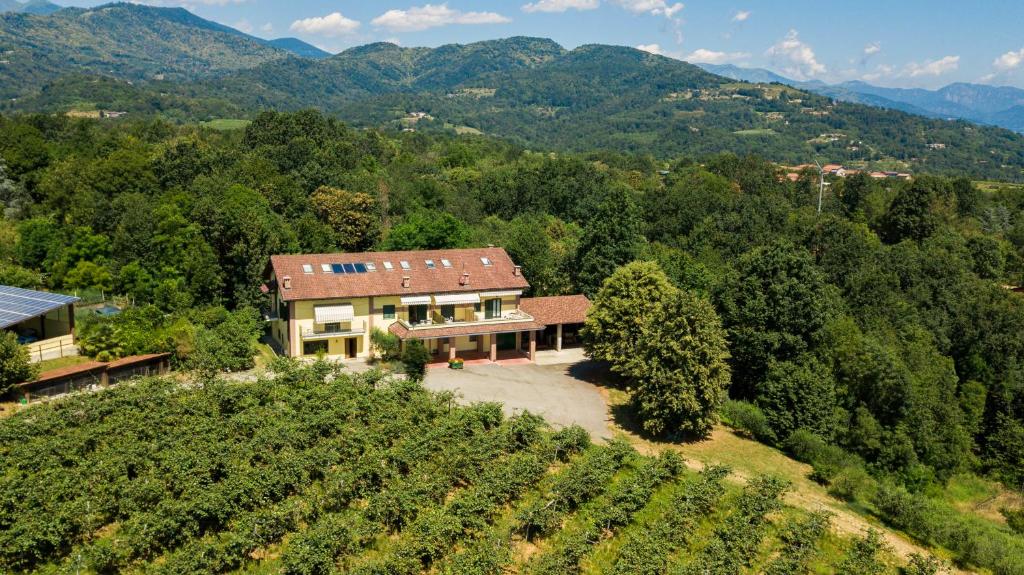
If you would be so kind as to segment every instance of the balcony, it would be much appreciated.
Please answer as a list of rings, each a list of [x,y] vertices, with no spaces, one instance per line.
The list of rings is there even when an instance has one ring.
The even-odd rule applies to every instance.
[[[484,326],[505,323],[513,324],[519,322],[534,322],[534,317],[519,309],[503,313],[500,317],[485,319],[461,319],[457,316],[454,320],[444,318],[438,313],[431,313],[429,319],[413,324],[403,317],[397,320],[402,326],[414,331],[421,329],[432,329],[440,327]],[[469,317],[463,314],[463,318]]]
[[[366,334],[366,320],[347,322],[339,324],[326,324],[318,328],[309,329],[307,328],[302,330],[302,339],[307,341],[327,339],[335,337],[345,337]]]

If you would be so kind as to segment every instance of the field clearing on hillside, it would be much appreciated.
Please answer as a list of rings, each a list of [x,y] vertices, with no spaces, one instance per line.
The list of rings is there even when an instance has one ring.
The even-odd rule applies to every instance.
[[[229,131],[243,129],[251,123],[251,120],[243,119],[216,119],[214,120],[206,121],[201,123],[202,126],[211,129],[221,131]]]
[[[775,130],[768,128],[756,128],[754,129],[747,129],[734,131],[733,134],[744,136],[773,136],[778,134]]]
[[[540,418],[527,414],[505,419],[496,403],[457,408],[446,394],[431,394],[415,383],[389,379],[379,372],[352,376],[329,364],[284,367],[274,378],[248,383],[209,382],[198,388],[159,378],[34,406],[0,422],[0,497],[12,503],[0,509],[0,567],[9,572],[43,572],[195,574],[228,573],[494,574],[512,571],[531,574],[606,573],[629,575],[671,569],[684,573],[752,573],[770,569],[827,572],[845,559],[851,542],[827,533],[825,518],[783,503],[790,482],[767,475],[750,476],[744,485],[725,480],[729,469],[709,465],[698,473],[673,450],[644,456],[622,438],[594,446],[580,427],[551,431]]]

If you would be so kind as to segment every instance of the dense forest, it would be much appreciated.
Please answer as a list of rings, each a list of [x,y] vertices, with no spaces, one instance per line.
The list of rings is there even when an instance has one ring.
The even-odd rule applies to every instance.
[[[653,301],[662,298],[720,325],[724,382],[732,401],[718,408],[730,423],[813,464],[817,478],[852,500],[869,502],[881,517],[922,540],[951,549],[963,564],[985,566],[998,573],[1019,573],[1022,542],[1007,531],[960,522],[927,511],[928,492],[955,474],[976,473],[1024,488],[1024,299],[1006,287],[1020,285],[1024,269],[1024,192],[1011,185],[982,191],[970,180],[920,175],[907,182],[877,181],[862,175],[831,181],[818,215],[816,173],[790,183],[775,165],[753,156],[719,155],[659,162],[644,156],[607,153],[541,154],[488,138],[356,130],[316,111],[261,114],[243,130],[219,131],[155,120],[113,123],[48,115],[0,117],[0,284],[125,296],[136,305],[114,319],[93,319],[81,328],[86,353],[105,357],[170,350],[177,360],[245,355],[247,335],[259,330],[254,311],[265,305],[259,288],[269,256],[274,253],[460,247],[492,243],[506,248],[531,282],[533,295],[585,292],[599,300],[622,273],[633,273],[655,288],[638,298]],[[653,416],[645,431],[655,436],[699,435],[708,429]],[[22,567],[66,551],[48,544],[3,560]],[[128,548],[128,559],[150,556],[154,547]],[[5,507],[0,523],[7,532],[14,511]],[[642,416],[649,407],[640,396],[635,407]]]

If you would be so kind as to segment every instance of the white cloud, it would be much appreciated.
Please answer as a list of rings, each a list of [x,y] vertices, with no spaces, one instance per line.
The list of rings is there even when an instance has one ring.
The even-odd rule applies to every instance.
[[[907,65],[905,74],[912,78],[923,76],[939,76],[949,72],[958,70],[960,56],[946,56],[937,60],[926,61],[920,64],[912,62]]]
[[[253,30],[254,30],[252,24],[246,19],[242,19],[242,20],[235,22],[232,27],[244,33],[248,34],[252,34]]]
[[[676,3],[670,4],[664,0],[615,0],[615,2],[623,8],[633,13],[642,14],[660,15],[670,19],[675,18],[677,13],[681,11],[685,6],[681,3]]]
[[[750,17],[751,13],[750,11],[741,10],[736,12],[732,18],[732,22],[744,22]]]
[[[744,59],[750,56],[748,53],[740,52],[731,52],[715,51],[701,48],[681,58],[688,62],[695,63],[720,64]]]
[[[656,43],[646,44],[637,45],[636,49],[658,55],[664,55],[663,51],[660,45]]]
[[[879,42],[871,42],[864,46],[863,52],[864,56],[870,56],[881,52],[881,46]]]
[[[797,30],[791,29],[783,39],[768,49],[765,54],[783,61],[783,71],[798,80],[803,80],[809,77],[825,73],[827,70],[826,66],[818,61],[812,47],[800,40]]]
[[[269,33],[273,32],[274,28],[272,23],[268,22],[261,26],[261,31],[265,33]]]
[[[873,72],[866,73],[861,76],[861,79],[865,81],[872,82],[884,78],[893,76],[897,70],[894,66],[883,64],[879,64]]]
[[[993,65],[997,70],[1004,71],[1015,69],[1024,61],[1024,48],[1016,51],[1010,51],[1003,54],[994,60]]]
[[[372,24],[379,27],[398,32],[407,32],[418,31],[453,24],[497,24],[511,22],[509,18],[494,12],[464,12],[450,8],[445,3],[438,5],[427,4],[419,7],[412,7],[406,10],[392,9],[373,19]]]
[[[339,12],[335,12],[325,16],[308,18],[294,21],[290,26],[291,31],[328,36],[339,36],[352,33],[360,27],[360,22],[346,17]]]
[[[546,12],[550,13],[567,11],[571,9],[581,11],[597,9],[599,5],[599,0],[538,0],[535,2],[529,3],[522,6],[522,10],[529,13],[538,12]]]

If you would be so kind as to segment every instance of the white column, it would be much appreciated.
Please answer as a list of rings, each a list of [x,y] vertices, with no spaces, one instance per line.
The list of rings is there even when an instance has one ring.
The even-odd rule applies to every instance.
[[[556,351],[561,351],[563,342],[563,325],[559,323],[556,327],[556,341],[555,343]]]

